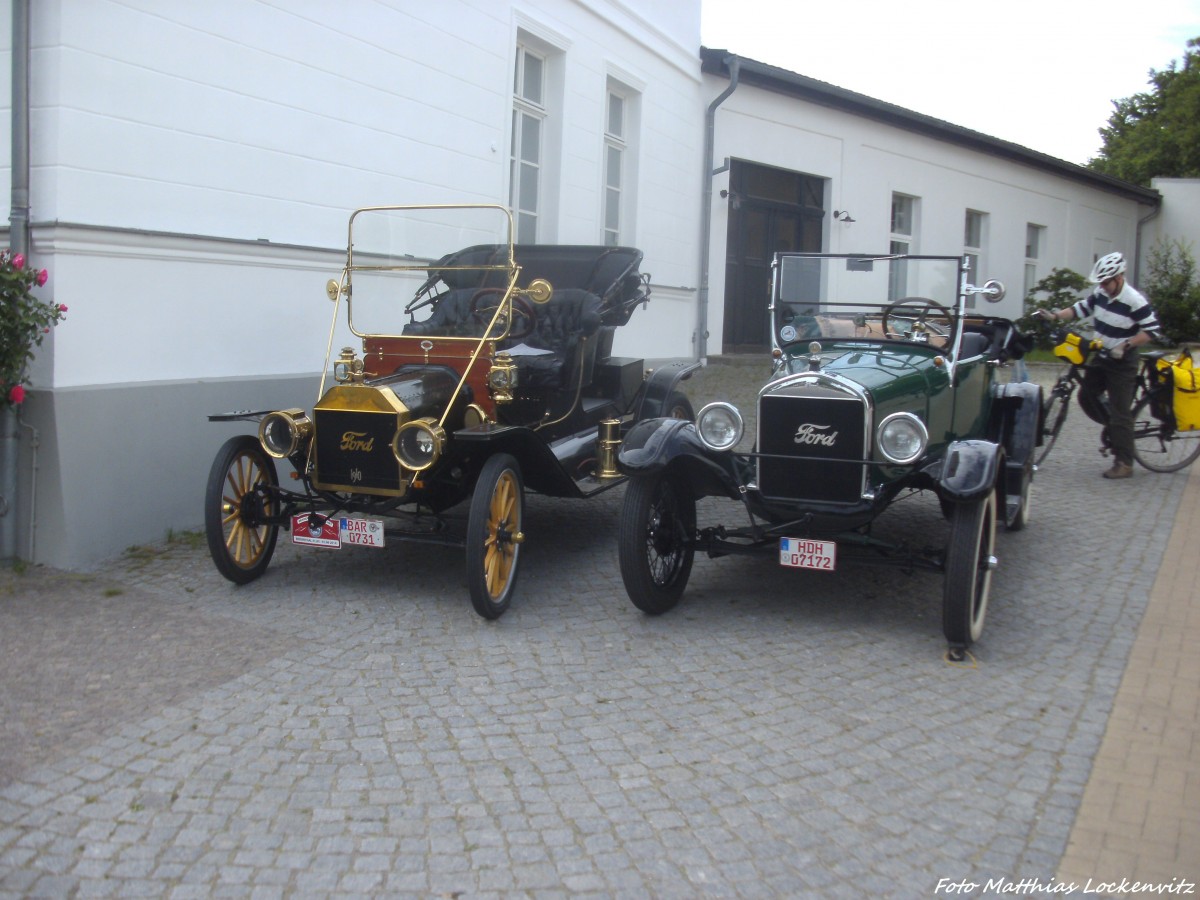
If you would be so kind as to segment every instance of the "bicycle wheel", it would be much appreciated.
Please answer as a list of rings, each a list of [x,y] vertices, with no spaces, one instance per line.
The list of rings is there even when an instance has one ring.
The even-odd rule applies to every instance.
[[[1134,428],[1134,458],[1144,467],[1154,472],[1167,473],[1177,471],[1191,464],[1200,454],[1200,432],[1179,433],[1171,424],[1162,421],[1153,415],[1150,406],[1153,397],[1147,394],[1133,408]]]
[[[1042,421],[1042,446],[1038,448],[1035,460],[1035,465],[1041,465],[1049,454],[1055,443],[1064,424],[1069,408],[1070,394],[1061,390],[1056,386],[1051,392],[1044,406]]]

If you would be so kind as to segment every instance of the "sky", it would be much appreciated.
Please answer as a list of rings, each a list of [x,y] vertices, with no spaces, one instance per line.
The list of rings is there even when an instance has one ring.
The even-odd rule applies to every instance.
[[[1149,90],[1149,70],[1165,70],[1173,59],[1181,61],[1189,39],[1200,38],[1200,0],[1093,0],[907,0],[702,0],[701,43],[813,78],[1072,162],[1085,165],[1101,148],[1100,128],[1106,125],[1116,100]]]

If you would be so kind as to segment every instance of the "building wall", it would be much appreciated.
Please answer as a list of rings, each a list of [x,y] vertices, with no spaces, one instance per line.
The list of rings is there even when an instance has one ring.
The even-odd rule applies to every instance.
[[[692,355],[691,334],[670,324],[694,317],[699,199],[695,187],[700,155],[699,2],[676,0],[644,12],[619,0],[447,0],[430,4],[252,0],[40,0],[32,5],[31,260],[51,273],[41,296],[70,308],[31,368],[32,390],[22,409],[18,547],[37,561],[73,569],[203,522],[203,488],[213,455],[227,435],[252,428],[208,423],[209,413],[313,404],[333,312],[323,285],[344,263],[348,216],[360,205],[507,201],[514,56],[518,38],[534,38],[558,54],[553,179],[547,186],[542,242],[601,243],[603,117],[609,77],[638,89],[634,192],[621,241],[642,248],[654,280],[653,300],[619,335],[614,353],[657,358]],[[0,30],[11,47],[10,6],[0,1]],[[339,323],[334,347],[355,343]],[[10,69],[4,66],[2,103],[8,103]],[[0,191],[11,186],[6,149]]]
[[[1095,253],[1119,248],[1134,253],[1138,219],[1148,211],[1131,200],[1033,168],[837,110],[742,84],[716,112],[715,159],[734,158],[827,178],[826,211],[847,210],[855,221],[848,224],[825,218],[825,249],[830,252],[887,253],[889,246],[891,203],[893,192],[920,198],[912,252],[936,255],[964,253],[964,216],[968,209],[988,213],[981,278],[997,278],[1006,284],[1007,298],[990,309],[999,315],[1018,317],[1022,309],[1027,224],[1043,225],[1045,242],[1039,253],[1037,279],[1065,266],[1087,274]],[[713,260],[724,260],[729,212],[728,203],[719,199],[719,191],[728,187],[728,172],[714,178],[714,213],[710,247]],[[713,266],[710,302],[710,352],[719,354],[724,317],[724,267]],[[728,80],[705,76],[706,94],[715,97],[729,85]]]

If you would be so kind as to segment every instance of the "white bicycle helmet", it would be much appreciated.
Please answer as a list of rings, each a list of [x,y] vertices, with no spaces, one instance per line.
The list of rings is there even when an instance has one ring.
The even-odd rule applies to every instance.
[[[1108,279],[1124,273],[1126,269],[1126,262],[1121,252],[1113,252],[1103,256],[1097,260],[1089,277],[1091,283],[1098,284]]]

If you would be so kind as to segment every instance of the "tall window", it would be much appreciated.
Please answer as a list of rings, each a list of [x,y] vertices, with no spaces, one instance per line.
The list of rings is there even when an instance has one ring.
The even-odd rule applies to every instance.
[[[1024,298],[1029,296],[1038,280],[1038,263],[1044,238],[1045,227],[1028,223],[1026,229],[1024,284]]]
[[[891,208],[890,241],[890,254],[910,254],[914,252],[915,219],[917,198],[893,192]],[[907,261],[894,261],[889,270],[888,298],[893,301],[908,295],[907,284]]]
[[[510,204],[516,217],[517,241],[523,243],[532,243],[537,241],[541,194],[543,143],[543,128],[546,115],[546,58],[526,46],[518,45],[516,54],[510,166]]]
[[[603,240],[606,246],[617,246],[620,242],[622,219],[623,192],[625,187],[626,123],[626,97],[614,89],[611,81],[607,96],[607,112],[604,139],[604,166],[605,170]]]
[[[964,238],[964,254],[967,258],[968,268],[968,281],[973,285],[979,286],[984,244],[986,237],[987,213],[967,209],[965,217]],[[974,308],[976,304],[976,294],[967,296],[967,308]]]

